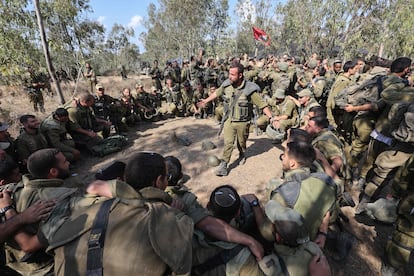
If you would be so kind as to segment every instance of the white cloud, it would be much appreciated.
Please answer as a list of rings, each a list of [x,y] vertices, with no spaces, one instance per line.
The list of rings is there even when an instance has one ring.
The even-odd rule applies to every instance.
[[[106,17],[104,16],[99,16],[97,19],[98,22],[102,24],[103,24],[104,20],[105,22]]]
[[[128,22],[128,27],[135,28],[141,25],[142,21],[143,21],[143,17],[138,15],[136,15],[131,18],[129,24]]]

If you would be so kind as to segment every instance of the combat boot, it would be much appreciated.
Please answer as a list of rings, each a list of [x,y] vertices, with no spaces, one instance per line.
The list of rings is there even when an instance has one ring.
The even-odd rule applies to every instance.
[[[246,161],[246,158],[243,152],[240,152],[239,156],[238,160],[239,158],[239,165],[244,165]]]
[[[216,169],[215,174],[218,176],[226,176],[228,175],[227,162],[223,161],[222,160],[218,168]]]

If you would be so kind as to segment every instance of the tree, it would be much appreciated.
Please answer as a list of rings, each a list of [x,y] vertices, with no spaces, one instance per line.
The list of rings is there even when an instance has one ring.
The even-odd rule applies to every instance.
[[[60,86],[60,85],[56,78],[55,71],[54,69],[50,58],[49,49],[44,29],[43,24],[42,16],[39,7],[39,0],[35,0],[33,1],[34,5],[37,19],[39,27],[40,37],[41,35],[42,44],[44,51],[45,58],[50,77],[54,83],[58,95],[59,95],[61,105],[62,104],[66,103],[65,102]]]

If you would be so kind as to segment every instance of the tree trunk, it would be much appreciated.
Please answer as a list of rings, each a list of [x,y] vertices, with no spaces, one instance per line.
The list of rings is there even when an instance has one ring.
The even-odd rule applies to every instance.
[[[47,66],[49,74],[55,86],[58,95],[59,95],[61,105],[62,104],[66,103],[65,102],[60,86],[60,84],[56,78],[55,71],[50,58],[49,50],[45,32],[44,33],[44,28],[42,18],[40,11],[40,9],[39,0],[33,0],[34,5],[40,34],[43,48]]]

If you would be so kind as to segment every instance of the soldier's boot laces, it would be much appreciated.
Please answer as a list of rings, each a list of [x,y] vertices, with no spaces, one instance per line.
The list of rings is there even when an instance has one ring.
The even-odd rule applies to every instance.
[[[218,176],[226,176],[228,175],[227,162],[223,161],[222,161],[217,169],[216,168],[215,174]]]

